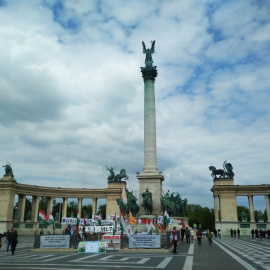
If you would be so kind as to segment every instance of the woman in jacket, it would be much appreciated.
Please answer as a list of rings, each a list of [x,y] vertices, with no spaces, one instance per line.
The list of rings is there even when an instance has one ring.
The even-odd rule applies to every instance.
[[[173,253],[176,254],[177,252],[176,253],[177,243],[177,234],[176,227],[173,227],[173,229],[171,233],[172,235],[172,241],[174,245]]]

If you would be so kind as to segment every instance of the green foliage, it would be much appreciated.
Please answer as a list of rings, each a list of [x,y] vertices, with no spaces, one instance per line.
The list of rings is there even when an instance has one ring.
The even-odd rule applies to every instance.
[[[91,218],[92,218],[92,205],[86,205],[88,206],[84,205],[86,206],[82,206],[82,218],[83,216],[84,211],[85,213],[85,217],[86,219]]]
[[[106,219],[106,204],[102,205],[100,205],[98,209],[101,213],[101,215],[102,219]]]
[[[75,218],[77,217],[78,209],[78,203],[73,202],[75,201],[70,201],[67,206],[67,217],[75,217]]]
[[[186,215],[189,219],[189,226],[193,228],[194,222],[198,228],[200,224],[202,229],[209,229],[212,231],[214,230],[215,226],[215,217],[214,210],[206,207],[203,207],[197,204],[188,204],[186,210]]]
[[[46,215],[47,211],[47,206],[48,198],[46,197],[40,197],[39,202],[39,209],[43,209],[42,210]]]

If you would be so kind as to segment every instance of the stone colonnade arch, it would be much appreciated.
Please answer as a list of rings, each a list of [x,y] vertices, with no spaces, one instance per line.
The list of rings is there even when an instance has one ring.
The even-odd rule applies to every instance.
[[[212,181],[214,181],[214,185],[211,190],[213,193],[214,200],[215,220],[215,226],[217,230],[220,229],[223,234],[228,234],[231,229],[235,229],[242,228],[249,235],[251,229],[270,229],[270,185],[234,185],[234,179],[217,178]],[[262,194],[265,198],[266,207],[267,215],[267,220],[263,222],[256,222],[255,220],[253,200],[253,196],[261,196]],[[238,221],[236,198],[238,196],[248,196],[250,218],[250,222],[242,222]]]
[[[65,217],[67,213],[67,203],[69,198],[78,198],[78,205],[79,213],[81,213],[82,203],[82,199],[87,198],[93,199],[93,213],[96,213],[97,201],[100,198],[104,198],[107,200],[106,207],[106,218],[109,214],[113,214],[115,213],[120,216],[120,211],[116,201],[116,199],[120,198],[124,186],[126,187],[126,181],[114,182],[108,182],[108,187],[103,189],[94,189],[80,188],[76,189],[72,188],[48,187],[33,185],[20,184],[11,176],[4,176],[0,181],[0,203],[1,207],[0,216],[0,232],[2,232],[12,228],[14,223],[19,224],[18,232],[25,234],[33,234],[39,226],[38,216],[39,210],[39,197],[48,197],[47,206],[47,213],[44,213],[48,216],[53,207],[53,198],[63,198],[62,216]],[[26,196],[32,196],[31,220],[24,222]],[[18,195],[18,216],[17,220],[13,220],[13,212],[15,199],[15,195]]]

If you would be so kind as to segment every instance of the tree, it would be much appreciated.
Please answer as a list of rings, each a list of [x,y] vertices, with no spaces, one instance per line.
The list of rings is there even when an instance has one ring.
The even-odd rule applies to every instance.
[[[106,219],[106,204],[102,205],[100,205],[98,209],[101,213],[101,215],[102,219]]]
[[[73,202],[75,201],[70,201],[67,206],[67,217],[77,217],[78,209],[78,203]]]
[[[215,226],[215,217],[214,210],[206,207],[203,207],[197,204],[188,204],[187,207],[186,211],[186,215],[189,219],[189,226],[193,228],[194,222],[198,228],[200,224],[203,229],[209,229],[212,231],[214,230]]]
[[[85,218],[92,218],[92,205],[87,205],[87,206],[85,205],[83,206],[82,207],[82,215],[81,215],[83,218],[83,214],[85,211]]]

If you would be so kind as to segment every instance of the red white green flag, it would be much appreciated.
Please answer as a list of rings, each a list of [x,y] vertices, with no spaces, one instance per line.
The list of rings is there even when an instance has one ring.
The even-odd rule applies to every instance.
[[[166,231],[167,229],[167,228],[170,222],[169,216],[166,206],[165,209],[164,216],[164,220]]]
[[[101,226],[101,222],[102,218],[101,217],[101,212],[99,210],[98,222],[98,226]]]
[[[75,228],[77,235],[77,240],[79,237],[79,230],[78,232],[80,221],[79,212],[79,208],[78,211],[76,223]]]
[[[47,226],[50,225],[50,222],[48,218],[42,210],[40,208],[39,213],[39,221],[40,221],[45,225]]]
[[[117,224],[116,215],[116,211],[114,217],[114,222],[113,235],[115,235],[117,228]]]
[[[120,221],[121,231],[124,231],[125,227],[125,223],[124,212],[122,208],[122,212]]]
[[[50,224],[54,225],[53,226],[53,230],[55,230],[55,225],[54,218],[52,214],[52,212],[50,212],[50,215],[49,220]]]

